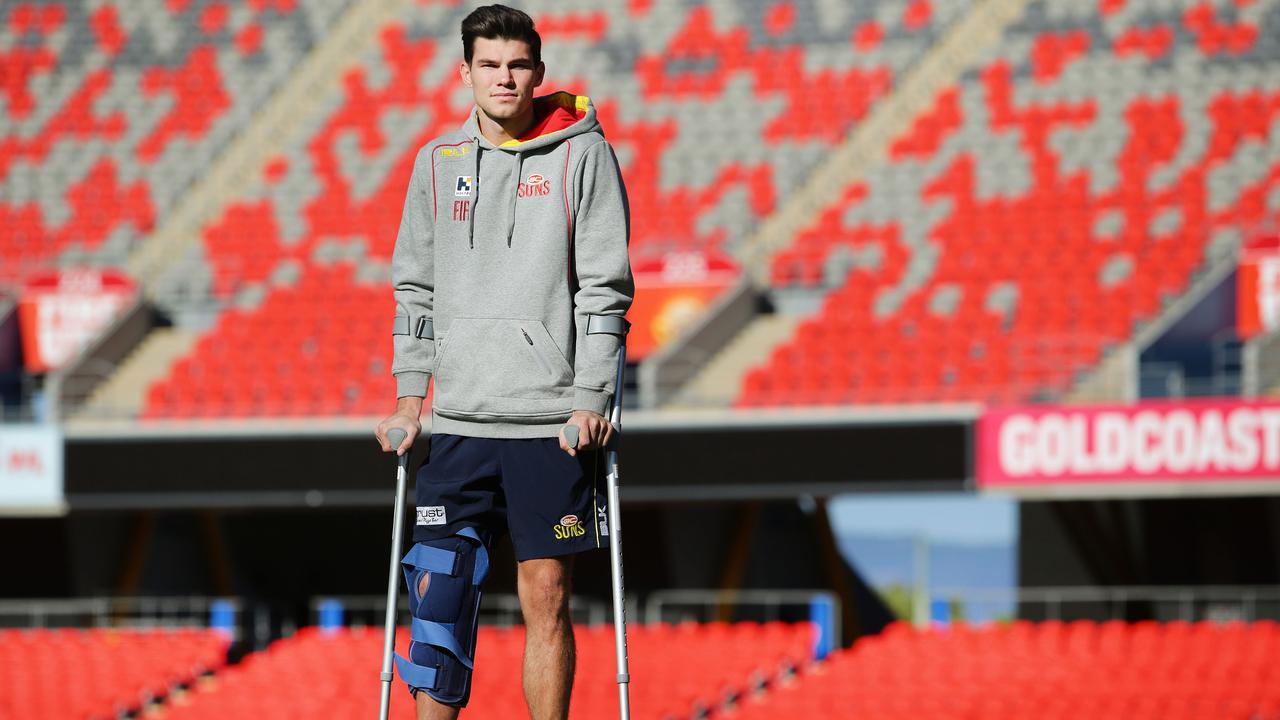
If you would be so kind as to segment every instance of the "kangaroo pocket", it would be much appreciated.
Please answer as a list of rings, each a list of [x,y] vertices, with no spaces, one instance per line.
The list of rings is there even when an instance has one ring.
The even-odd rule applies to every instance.
[[[458,318],[451,322],[438,351],[434,411],[443,416],[458,419],[497,420],[537,422],[569,414],[573,405],[572,369],[540,320]]]

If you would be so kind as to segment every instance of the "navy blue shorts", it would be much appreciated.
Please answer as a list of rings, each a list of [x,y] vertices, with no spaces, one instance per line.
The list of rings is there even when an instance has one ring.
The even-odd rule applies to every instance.
[[[581,452],[573,458],[560,448],[558,438],[498,439],[441,434],[432,436],[429,458],[418,470],[416,478],[416,519],[413,539],[415,543],[452,536],[463,526],[473,526],[495,537],[509,531],[518,561],[567,555],[608,546],[607,499],[602,463],[603,451]]]

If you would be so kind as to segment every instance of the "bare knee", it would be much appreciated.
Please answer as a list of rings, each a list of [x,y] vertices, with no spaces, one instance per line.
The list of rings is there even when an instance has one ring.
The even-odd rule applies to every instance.
[[[570,567],[567,560],[555,559],[541,559],[521,562],[518,577],[518,591],[526,625],[535,627],[555,624],[567,618],[570,592]]]

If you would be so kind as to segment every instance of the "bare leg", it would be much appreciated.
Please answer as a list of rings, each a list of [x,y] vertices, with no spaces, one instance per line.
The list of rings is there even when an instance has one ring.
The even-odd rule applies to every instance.
[[[421,691],[416,694],[416,714],[417,720],[453,720],[458,717],[460,709],[442,704],[432,699],[426,691]]]
[[[559,558],[536,559],[520,562],[518,569],[518,591],[526,628],[523,674],[523,687],[531,720],[567,720],[575,663],[575,646],[569,611],[569,599],[571,590],[572,556]]]

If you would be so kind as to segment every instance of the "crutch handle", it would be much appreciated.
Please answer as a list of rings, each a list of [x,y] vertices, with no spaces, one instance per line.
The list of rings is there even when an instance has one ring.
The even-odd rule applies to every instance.
[[[563,428],[563,430],[566,441],[571,448],[577,449],[580,438],[580,432],[578,426],[570,424],[566,424]],[[616,424],[613,425],[615,440],[618,432],[618,428]]]
[[[564,434],[566,441],[570,447],[576,449],[579,441],[579,430],[578,426],[570,424],[566,424],[563,429]]]
[[[407,437],[407,432],[401,428],[391,428],[387,433],[387,438],[393,450],[397,450]],[[407,465],[408,459],[407,451],[404,455],[399,456],[399,461],[401,465]]]

